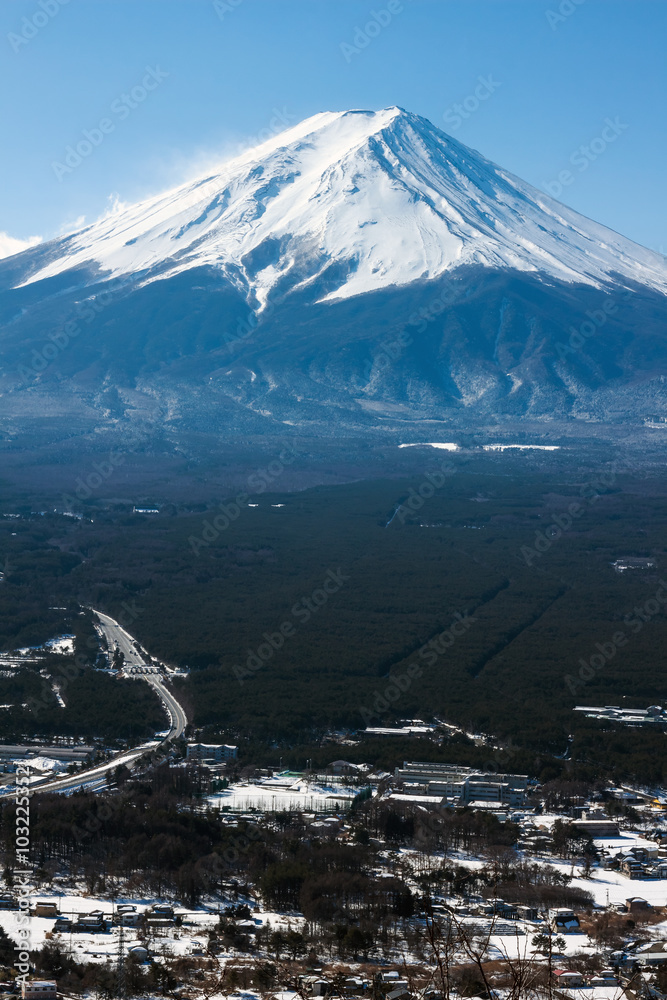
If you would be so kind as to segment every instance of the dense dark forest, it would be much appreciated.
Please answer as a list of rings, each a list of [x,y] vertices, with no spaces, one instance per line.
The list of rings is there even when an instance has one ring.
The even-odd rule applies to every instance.
[[[356,729],[412,717],[440,717],[473,732],[496,733],[531,760],[590,775],[604,770],[656,783],[665,779],[661,733],[604,728],[571,712],[575,704],[617,704],[640,707],[665,701],[665,674],[662,663],[667,623],[658,594],[667,548],[667,513],[662,479],[631,478],[608,464],[589,472],[539,472],[508,456],[504,474],[455,459],[447,462],[437,489],[429,484],[443,463],[440,455],[426,461],[422,478],[374,481],[281,494],[262,493],[239,504],[230,496],[221,506],[197,512],[170,504],[152,517],[129,512],[128,506],[94,497],[79,504],[80,520],[17,503],[5,489],[2,509],[22,516],[0,518],[0,561],[6,575],[0,586],[0,643],[5,649],[42,642],[70,625],[82,604],[117,615],[132,608],[131,630],[152,654],[191,670],[179,693],[205,738],[224,733],[249,746],[314,747],[329,729]],[[651,556],[656,566],[618,574],[611,563],[622,556]],[[82,677],[79,684],[98,684],[103,704],[115,698],[109,677]],[[21,680],[31,697],[37,679]],[[471,762],[474,746],[457,750]],[[147,696],[132,689],[136,706]],[[364,742],[347,756],[367,752]]]

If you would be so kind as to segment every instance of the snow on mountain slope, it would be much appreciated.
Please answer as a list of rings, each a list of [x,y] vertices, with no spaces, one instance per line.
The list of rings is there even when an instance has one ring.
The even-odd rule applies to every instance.
[[[376,112],[320,113],[221,166],[218,172],[138,203],[54,243],[50,262],[31,274],[25,285],[85,264],[96,265],[110,277],[134,274],[144,283],[204,264],[218,269],[255,304],[263,307],[270,296],[312,286],[315,299],[332,300],[439,276],[466,263],[522,271],[599,287],[608,282],[638,282],[661,292],[667,291],[667,269],[662,257],[577,214],[440,131],[426,120],[395,107]]]

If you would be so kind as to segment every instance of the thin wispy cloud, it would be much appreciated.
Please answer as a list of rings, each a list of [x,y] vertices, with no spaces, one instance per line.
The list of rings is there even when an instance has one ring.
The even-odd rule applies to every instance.
[[[31,236],[26,239],[15,238],[4,232],[0,231],[0,259],[11,256],[38,244],[43,241],[41,236]]]

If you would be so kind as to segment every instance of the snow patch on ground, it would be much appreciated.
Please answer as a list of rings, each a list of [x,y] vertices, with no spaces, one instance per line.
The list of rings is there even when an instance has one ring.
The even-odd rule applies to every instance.
[[[460,447],[456,444],[451,442],[444,443],[440,442],[430,442],[428,443],[407,443],[398,445],[399,448],[418,447],[430,447],[450,451],[456,451]]]
[[[489,444],[483,445],[483,449],[487,451],[523,450],[530,450],[553,451],[560,450],[560,446],[554,446],[530,444]]]
[[[281,810],[333,811],[341,805],[347,805],[360,789],[324,785],[291,779],[290,784],[278,780],[262,783],[236,784],[225,790],[210,796],[207,800],[212,807],[220,809],[227,807],[233,810],[283,811]]]
[[[50,652],[58,653],[62,654],[73,655],[74,651],[74,635],[64,635],[48,641],[46,645]]]

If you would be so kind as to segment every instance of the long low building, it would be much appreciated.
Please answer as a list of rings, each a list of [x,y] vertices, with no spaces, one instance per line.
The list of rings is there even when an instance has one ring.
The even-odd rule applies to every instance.
[[[57,986],[56,981],[24,980],[21,984],[21,997],[25,1000],[57,1000]]]
[[[209,760],[220,762],[236,759],[238,750],[237,746],[229,745],[194,743],[188,743],[187,748],[186,755],[188,759],[194,759],[202,761]]]
[[[467,805],[473,802],[480,803],[492,802],[514,807],[524,805],[529,780],[527,775],[518,775],[479,771],[473,768],[452,765],[421,762],[404,762],[403,767],[395,769],[395,779],[402,784],[404,792],[431,796],[438,795],[449,804]]]
[[[586,717],[602,721],[608,721],[630,726],[646,726],[656,728],[667,728],[667,713],[662,706],[652,705],[646,709],[624,708],[617,706],[592,706],[576,705],[572,711],[585,713]]]
[[[574,821],[571,825],[579,832],[584,833],[589,835],[593,838],[601,839],[619,837],[619,827],[618,822],[608,819],[590,819],[585,817]]]

